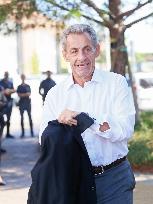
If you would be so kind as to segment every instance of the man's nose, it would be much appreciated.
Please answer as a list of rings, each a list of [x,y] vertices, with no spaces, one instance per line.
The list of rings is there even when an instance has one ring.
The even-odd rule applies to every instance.
[[[85,58],[85,54],[83,50],[79,50],[78,55],[79,60],[81,60]]]

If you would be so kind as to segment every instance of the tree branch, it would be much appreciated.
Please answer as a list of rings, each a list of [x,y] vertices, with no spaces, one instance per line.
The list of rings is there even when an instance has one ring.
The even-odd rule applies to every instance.
[[[130,10],[123,13],[122,13],[115,18],[118,19],[118,20],[124,18],[122,17],[126,17],[126,18],[133,14],[133,13],[146,5],[153,2],[153,0],[147,0],[146,2],[142,3],[138,2],[137,6],[134,8]]]
[[[87,19],[97,23],[102,26],[106,26],[107,27],[105,23],[105,22],[100,21],[86,15],[82,14],[83,17]]]
[[[100,21],[96,19],[95,19],[92,17],[88,16],[84,14],[81,14],[81,16],[87,19],[97,23],[102,26],[108,27],[107,23],[102,21]],[[54,1],[50,1],[48,2],[55,6],[61,9],[69,12],[70,11],[72,10],[70,9],[69,9],[59,4]]]
[[[110,15],[110,13],[104,10],[98,8],[94,2],[90,0],[82,0],[82,2],[95,10],[99,15],[100,16],[106,15],[104,14]]]
[[[126,25],[125,24],[125,29],[129,28],[135,24],[144,20],[152,16],[153,16],[153,12],[147,15],[132,22]]]
[[[50,0],[47,0],[45,1],[55,6],[56,7],[60,8],[61,10],[70,11],[69,9],[59,4],[54,1]]]
[[[110,12],[103,10],[98,8],[95,3],[91,0],[82,0],[83,3],[92,8],[93,8],[93,11],[94,9],[103,20],[107,26],[107,28],[110,23],[110,21],[106,19],[104,15],[108,15],[108,16],[112,18],[110,19],[114,19],[114,15],[113,17]]]

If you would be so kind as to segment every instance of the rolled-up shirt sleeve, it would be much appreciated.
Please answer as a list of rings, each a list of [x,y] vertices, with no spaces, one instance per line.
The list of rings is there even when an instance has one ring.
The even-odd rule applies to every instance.
[[[135,108],[134,106],[132,94],[130,89],[128,86],[126,81],[124,77],[120,77],[114,95],[114,104],[112,114],[106,114],[108,113],[103,114],[102,120],[99,125],[99,123],[95,121],[93,125],[88,128],[95,134],[101,137],[109,139],[112,142],[127,140],[131,137],[134,131],[135,117]],[[100,126],[101,123],[102,125],[104,121],[108,123],[110,128],[106,131],[102,132],[99,130]]]

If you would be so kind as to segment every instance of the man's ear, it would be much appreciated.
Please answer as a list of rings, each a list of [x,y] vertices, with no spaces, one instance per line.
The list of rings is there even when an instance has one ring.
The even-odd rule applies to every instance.
[[[68,63],[69,59],[70,58],[68,58],[66,50],[63,49],[62,52],[63,56],[66,62],[67,61]]]
[[[100,53],[100,45],[98,43],[96,46],[95,57],[98,57]]]

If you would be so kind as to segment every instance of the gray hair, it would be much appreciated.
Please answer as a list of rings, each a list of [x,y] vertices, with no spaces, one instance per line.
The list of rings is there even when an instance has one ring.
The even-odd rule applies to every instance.
[[[86,24],[75,24],[73,25],[72,25],[65,30],[64,30],[63,34],[61,38],[62,48],[65,49],[66,49],[66,44],[67,38],[69,34],[73,34],[77,33],[75,34],[86,33],[84,32],[88,33],[91,38],[92,43],[94,47],[95,48],[98,42],[96,33],[94,29],[90,26]]]

